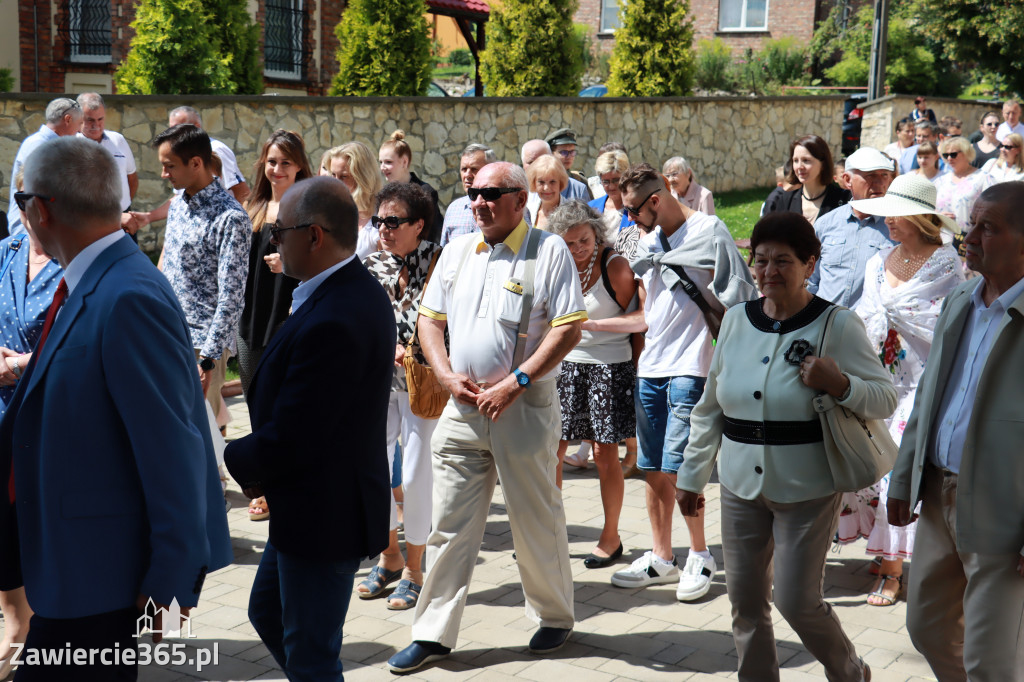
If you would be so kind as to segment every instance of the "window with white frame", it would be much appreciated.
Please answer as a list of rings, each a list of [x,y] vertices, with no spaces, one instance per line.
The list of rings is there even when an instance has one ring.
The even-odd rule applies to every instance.
[[[68,56],[71,61],[103,63],[111,61],[112,28],[110,11],[111,7],[109,0],[68,0],[67,33]]]
[[[600,29],[601,33],[609,33],[613,32],[620,27],[619,8],[619,0],[601,0],[601,6]]]
[[[767,29],[768,0],[720,0],[719,30],[728,31],[763,31]]]
[[[266,0],[264,54],[264,71],[267,76],[290,79],[302,79],[303,69],[305,59],[304,40],[305,12],[302,0]]]

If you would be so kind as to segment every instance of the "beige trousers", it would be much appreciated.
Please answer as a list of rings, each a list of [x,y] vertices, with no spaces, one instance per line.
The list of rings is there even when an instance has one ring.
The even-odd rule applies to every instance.
[[[741,681],[762,682],[779,680],[779,666],[771,614],[773,575],[775,605],[812,655],[824,665],[827,679],[834,682],[860,682],[863,678],[862,664],[831,606],[823,598],[824,573],[827,553],[837,526],[841,497],[838,493],[818,499],[795,503],[776,503],[762,497],[752,500],[743,499],[721,486],[721,523],[728,595],[732,604],[733,634],[739,659],[738,676]]]
[[[206,398],[212,409],[214,415],[219,418],[223,405],[223,399],[221,394],[221,390],[225,382],[226,376],[226,367],[231,354],[229,350],[225,349],[222,353],[220,357],[214,360],[215,365],[211,373],[211,379],[209,387],[206,394]],[[200,350],[195,348],[195,354],[198,362]]]
[[[432,530],[426,549],[427,576],[417,605],[412,630],[412,640],[437,642],[447,647],[456,647],[460,622],[469,593],[469,586],[480,549],[495,484],[500,478],[526,603],[527,616],[542,626],[570,629],[574,625],[573,593],[564,510],[560,491],[555,484],[556,450],[560,434],[560,412],[554,380],[532,385],[493,423],[474,407],[449,401],[430,440],[433,453],[433,485]]]
[[[909,574],[907,620],[908,631],[915,646],[924,656],[940,682],[1024,682],[1024,579],[1016,571],[1020,554],[983,554],[959,552],[956,547],[956,505],[958,478],[928,465],[924,473],[921,512]]]

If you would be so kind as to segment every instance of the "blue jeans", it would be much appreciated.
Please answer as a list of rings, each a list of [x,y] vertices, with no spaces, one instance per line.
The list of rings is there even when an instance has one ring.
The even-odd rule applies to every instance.
[[[690,434],[690,413],[702,395],[706,381],[704,377],[679,376],[658,378],[638,378],[635,402],[637,421],[638,455],[637,468],[643,471],[657,471],[676,474],[683,460],[683,454]]]
[[[279,553],[268,541],[254,581],[248,609],[249,618],[260,637],[291,682],[336,682],[344,680],[340,656],[343,628],[353,587],[354,577],[361,561],[357,559],[325,561],[302,558]]]

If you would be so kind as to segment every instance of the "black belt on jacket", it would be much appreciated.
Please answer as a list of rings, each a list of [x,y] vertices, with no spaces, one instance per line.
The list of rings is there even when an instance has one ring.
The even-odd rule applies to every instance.
[[[736,419],[725,417],[723,435],[734,441],[748,444],[771,445],[795,445],[813,443],[824,441],[821,423],[819,419],[807,421],[774,421],[760,422]]]

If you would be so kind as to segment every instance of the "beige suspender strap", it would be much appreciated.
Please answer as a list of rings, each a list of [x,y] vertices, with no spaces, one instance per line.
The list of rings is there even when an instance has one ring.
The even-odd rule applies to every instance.
[[[526,239],[524,264],[522,310],[513,356],[512,371],[519,367],[525,357],[527,335],[534,294],[535,267],[540,238],[540,229],[530,228]]]

